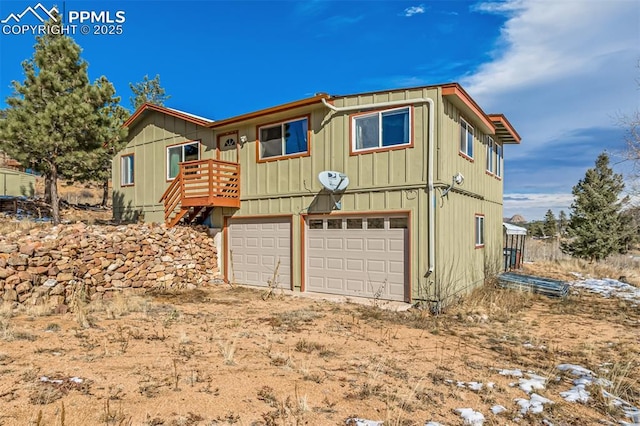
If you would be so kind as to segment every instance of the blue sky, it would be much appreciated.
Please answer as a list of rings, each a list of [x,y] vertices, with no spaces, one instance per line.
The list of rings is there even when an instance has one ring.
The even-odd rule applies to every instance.
[[[604,149],[611,153],[615,164],[625,143],[619,117],[640,108],[640,2],[636,0],[599,0],[413,1],[305,1],[85,1],[42,1],[47,10],[56,5],[60,11],[106,11],[113,20],[119,10],[125,12],[120,35],[81,35],[78,21],[74,38],[82,48],[92,80],[104,74],[114,84],[125,106],[129,106],[129,83],[157,75],[171,97],[166,105],[216,120],[321,93],[342,94],[459,81],[487,113],[504,113],[522,136],[522,144],[505,149],[505,217],[520,213],[530,220],[542,218],[547,209],[568,211],[572,188]],[[22,34],[0,34],[0,109],[11,92],[11,80],[24,80],[20,63],[31,56],[35,37],[29,32]],[[38,4],[37,0],[29,2],[1,0],[0,20]],[[20,24],[39,24],[35,16],[25,14]],[[625,162],[616,165],[616,170],[623,173],[629,168]]]

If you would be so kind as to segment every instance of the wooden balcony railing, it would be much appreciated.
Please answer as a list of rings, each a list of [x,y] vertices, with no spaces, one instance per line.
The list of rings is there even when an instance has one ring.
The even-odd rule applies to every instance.
[[[190,221],[196,218],[201,210],[209,211],[214,207],[240,207],[240,166],[236,163],[208,159],[185,162],[179,164],[179,173],[166,190],[160,200],[164,205],[164,215],[165,221],[169,227],[175,226],[188,212]]]

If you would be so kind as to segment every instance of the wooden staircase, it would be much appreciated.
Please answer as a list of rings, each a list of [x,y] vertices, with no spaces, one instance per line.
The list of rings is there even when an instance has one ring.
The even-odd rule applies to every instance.
[[[173,227],[182,220],[187,224],[201,222],[207,218],[215,206],[240,208],[240,165],[236,163],[209,159],[184,162],[179,164],[179,173],[171,183],[162,196],[160,200],[164,205],[164,219],[168,227]]]

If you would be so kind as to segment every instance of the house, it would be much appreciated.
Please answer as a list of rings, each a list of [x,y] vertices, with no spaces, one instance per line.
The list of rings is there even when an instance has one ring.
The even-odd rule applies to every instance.
[[[273,278],[281,286],[304,292],[315,292],[411,302],[424,301],[436,308],[483,282],[487,273],[502,269],[503,145],[520,143],[520,137],[503,114],[486,114],[458,83],[338,96],[324,94],[217,121],[168,108],[143,104],[125,124],[129,129],[129,142],[113,161],[114,214],[117,219],[131,219],[141,216],[147,222],[188,223],[206,221],[216,234],[221,271],[225,279],[263,287]],[[324,188],[317,177],[325,170],[349,179],[345,190],[332,192]]]
[[[8,197],[24,196],[31,197],[35,195],[36,177],[30,173],[26,173],[24,169],[19,162],[11,158],[5,153],[0,150],[0,196],[10,196]]]

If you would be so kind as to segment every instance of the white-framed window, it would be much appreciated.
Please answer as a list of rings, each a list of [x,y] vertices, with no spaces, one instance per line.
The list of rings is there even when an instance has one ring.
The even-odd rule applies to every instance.
[[[134,184],[134,154],[129,154],[121,157],[121,186],[130,186]]]
[[[308,128],[308,118],[305,117],[268,125],[259,128],[258,135],[259,133],[260,159],[309,153]]]
[[[484,234],[484,219],[485,219],[484,215],[476,214],[475,217],[475,247],[483,247],[485,243]]]
[[[499,144],[496,143],[496,148],[495,169],[495,173],[497,177],[502,177],[502,170],[503,150],[503,146]]]
[[[460,118],[460,126],[461,130],[460,135],[460,152],[469,158],[473,158],[473,147],[474,131],[473,127],[462,118]]]
[[[200,145],[199,141],[195,141],[167,147],[167,180],[172,180],[179,174],[179,163],[187,161],[200,160]]]
[[[352,149],[354,152],[398,146],[411,144],[411,107],[403,107],[399,108],[358,115],[352,117]]]
[[[486,170],[490,173],[494,174],[495,173],[494,166],[495,163],[494,158],[494,140],[490,137],[488,135],[487,140],[487,151],[486,149],[487,155],[487,159]]]

